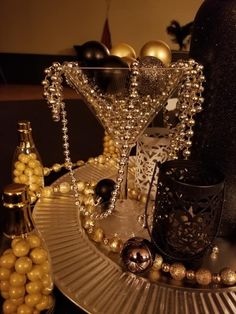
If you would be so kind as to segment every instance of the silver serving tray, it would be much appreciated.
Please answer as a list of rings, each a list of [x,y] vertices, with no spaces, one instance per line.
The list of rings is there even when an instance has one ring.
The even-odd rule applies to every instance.
[[[236,288],[211,289],[201,289],[179,285],[175,282],[163,280],[157,283],[152,283],[148,279],[125,272],[119,264],[119,259],[99,247],[89,239],[81,226],[79,214],[74,202],[73,194],[64,194],[54,193],[53,197],[41,198],[37,203],[34,209],[34,218],[37,227],[45,239],[51,256],[55,284],[65,296],[85,311],[89,313],[114,314],[151,314],[155,313],[178,314],[201,314],[236,313]],[[97,181],[102,178],[114,176],[115,170],[105,166],[86,165],[75,171],[77,179],[88,181]],[[57,185],[61,182],[70,181],[69,175],[64,175],[52,185]]]

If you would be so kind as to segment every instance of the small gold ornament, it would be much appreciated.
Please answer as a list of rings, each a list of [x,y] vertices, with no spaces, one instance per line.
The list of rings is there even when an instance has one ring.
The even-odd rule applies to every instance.
[[[154,260],[152,268],[155,270],[160,270],[162,267],[163,260],[162,256],[158,255],[156,255],[155,260]]]
[[[221,278],[220,274],[212,274],[212,282],[215,284],[220,284],[221,282]]]
[[[183,264],[179,263],[173,263],[170,267],[170,273],[173,279],[176,280],[180,281],[180,280],[184,279],[186,273],[186,269]]]
[[[117,253],[121,252],[123,244],[121,240],[119,238],[115,237],[114,238],[110,240],[109,245],[110,248],[112,252]]]
[[[231,286],[235,284],[236,282],[236,273],[231,269],[227,267],[222,270],[221,270],[220,276],[221,275],[222,282],[226,285]]]
[[[92,236],[92,240],[98,243],[101,243],[103,241],[104,237],[104,232],[102,228],[96,228],[93,233]]]
[[[187,279],[192,281],[193,280],[195,279],[195,272],[192,270],[187,270],[186,273],[186,277]]]
[[[94,222],[90,217],[86,216],[85,218],[84,216],[83,223],[83,227],[87,230],[88,230],[94,227],[95,223]]]
[[[165,272],[169,272],[170,270],[170,265],[167,263],[163,263],[162,266],[162,271]]]
[[[212,277],[211,273],[208,269],[200,268],[200,269],[196,271],[196,280],[198,284],[203,285],[209,285],[211,283]]]
[[[120,43],[112,47],[111,51],[110,49],[110,54],[113,55],[117,56],[121,58],[127,57],[130,58],[136,59],[136,53],[134,49],[129,45],[125,43]]]
[[[157,58],[163,62],[166,65],[170,64],[172,57],[171,50],[169,46],[163,41],[159,40],[155,41],[150,41],[148,42],[141,48],[140,55],[141,58],[148,56],[152,56]]]

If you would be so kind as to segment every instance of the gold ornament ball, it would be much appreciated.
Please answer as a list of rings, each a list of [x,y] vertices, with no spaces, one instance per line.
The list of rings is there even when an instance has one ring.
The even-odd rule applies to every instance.
[[[150,41],[145,44],[144,45],[141,49],[140,52],[140,57],[142,58],[148,56],[156,57],[166,65],[170,64],[171,62],[172,56],[170,47],[163,41],[159,40],[157,41]]]
[[[117,56],[121,58],[125,57],[134,58],[135,60],[136,56],[136,53],[134,49],[129,45],[125,43],[120,43],[112,47],[111,51],[110,49],[110,54],[113,55]]]
[[[173,263],[170,267],[170,273],[173,279],[175,280],[182,281],[180,280],[184,279],[186,273],[186,269],[183,264],[179,263]]]
[[[196,271],[196,280],[198,284],[203,285],[209,285],[211,283],[212,277],[211,273],[208,269],[200,268],[200,269]]]
[[[220,273],[223,284],[230,286],[234,285],[236,282],[236,274],[232,269],[228,268],[224,268],[221,272],[222,273]]]

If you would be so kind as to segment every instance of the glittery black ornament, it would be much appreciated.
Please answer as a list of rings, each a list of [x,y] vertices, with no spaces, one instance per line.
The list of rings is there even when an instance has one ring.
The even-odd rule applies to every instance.
[[[155,252],[153,247],[151,243],[146,239],[139,237],[133,237],[128,240],[124,245],[121,253],[121,257],[124,264],[128,271],[132,272],[133,273],[141,273],[149,269],[152,265],[155,258]]]
[[[212,164],[218,168],[226,177],[225,199],[221,227],[221,232],[225,235],[231,232],[235,235],[236,217],[236,168],[235,164],[236,156],[236,87],[235,79],[236,67],[235,54],[236,56],[236,0],[206,0],[202,4],[195,18],[190,49],[190,57],[203,64],[206,81],[204,95],[203,111],[197,115],[192,148],[192,158],[199,159]]]
[[[112,192],[113,191],[115,186],[115,182],[111,179],[101,179],[97,184],[95,188],[95,193],[96,197],[101,199],[101,202],[107,202],[110,200]]]

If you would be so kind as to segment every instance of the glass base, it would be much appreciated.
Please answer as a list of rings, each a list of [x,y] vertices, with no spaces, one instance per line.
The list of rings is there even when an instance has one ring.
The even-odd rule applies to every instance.
[[[117,199],[116,206],[114,211],[111,215],[104,219],[99,222],[100,227],[104,230],[105,235],[109,238],[114,236],[116,234],[123,241],[125,241],[132,237],[137,236],[148,238],[148,234],[147,229],[143,228],[142,220],[141,218],[144,213],[144,209],[145,205],[142,203],[134,200],[128,199]]]

